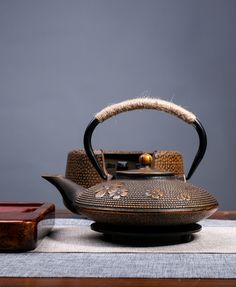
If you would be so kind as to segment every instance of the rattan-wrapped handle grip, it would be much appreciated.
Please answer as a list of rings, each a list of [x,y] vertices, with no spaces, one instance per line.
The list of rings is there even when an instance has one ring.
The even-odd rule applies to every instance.
[[[169,113],[170,114],[174,115],[179,118],[190,124],[194,122],[196,118],[194,114],[187,110],[171,102],[165,101],[160,99],[150,98],[135,98],[137,99],[132,99],[108,106],[95,115],[95,117],[100,123],[118,114],[129,111],[140,109],[153,109]]]
[[[107,107],[95,115],[95,117],[90,123],[87,127],[84,136],[84,147],[87,155],[93,165],[99,174],[103,179],[109,179],[110,175],[107,174],[105,170],[102,169],[97,160],[92,147],[91,140],[93,132],[97,125],[114,116],[120,113],[140,109],[153,109],[166,112],[173,115],[194,126],[198,134],[199,138],[199,145],[198,150],[188,173],[187,178],[188,179],[190,178],[196,169],[203,157],[205,153],[207,145],[207,137],[204,129],[201,123],[194,114],[187,110],[173,103],[158,99],[148,98],[139,98],[125,101]]]

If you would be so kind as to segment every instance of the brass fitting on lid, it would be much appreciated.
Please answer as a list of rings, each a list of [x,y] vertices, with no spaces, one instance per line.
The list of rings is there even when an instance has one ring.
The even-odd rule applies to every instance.
[[[144,166],[151,166],[152,162],[152,158],[153,159],[151,155],[147,153],[143,153],[145,154],[141,154],[139,158],[139,163]]]

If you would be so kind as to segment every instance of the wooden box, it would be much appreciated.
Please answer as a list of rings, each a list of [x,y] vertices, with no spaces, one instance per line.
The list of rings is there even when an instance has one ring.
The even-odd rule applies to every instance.
[[[0,203],[0,252],[13,252],[26,251],[34,249],[37,245],[37,241],[48,233],[51,229],[54,224],[55,212],[55,208],[54,204],[48,203]]]

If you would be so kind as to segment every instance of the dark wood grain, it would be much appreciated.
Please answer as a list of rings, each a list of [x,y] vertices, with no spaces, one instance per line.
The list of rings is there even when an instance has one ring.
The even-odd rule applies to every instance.
[[[179,278],[173,279],[153,279],[145,278],[141,279],[137,278],[8,278],[4,277],[0,279],[0,286],[6,286],[4,287],[15,286],[17,287],[22,286],[32,286],[36,287],[53,286],[51,287],[57,286],[61,287],[62,286],[75,287],[73,286],[95,287],[116,287],[120,286],[125,287],[142,287],[152,287],[156,286],[161,287],[201,287],[231,287],[236,286],[236,279],[183,279]],[[220,220],[225,219],[232,220],[236,220],[236,211],[217,211],[211,218]],[[56,217],[61,218],[76,218],[79,216],[61,208],[56,211]]]
[[[218,211],[209,218],[211,219],[215,219],[230,220],[236,220],[236,211]]]
[[[1,278],[0,285],[5,287],[16,286],[16,287],[23,286],[32,286],[36,287],[57,286],[59,287],[64,286],[75,287],[73,286],[96,287],[152,287],[156,286],[161,287],[231,287],[236,286],[236,280],[230,279],[218,279],[220,280],[212,279],[157,279],[117,278],[112,279],[110,278],[53,278]]]

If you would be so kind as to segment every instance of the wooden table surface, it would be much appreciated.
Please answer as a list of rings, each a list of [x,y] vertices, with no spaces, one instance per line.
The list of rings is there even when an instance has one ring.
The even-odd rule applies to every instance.
[[[32,286],[36,287],[49,286],[65,286],[72,287],[76,286],[95,287],[129,287],[133,286],[138,287],[152,287],[156,286],[163,287],[181,287],[179,286],[188,287],[196,287],[200,286],[205,287],[218,287],[216,286],[223,287],[236,286],[236,279],[183,279],[179,278],[173,279],[165,279],[131,278],[10,278],[2,277],[0,280],[0,286],[6,286],[4,287],[15,286]],[[210,219],[221,219],[236,220],[236,211],[217,211]],[[56,210],[56,217],[61,218],[74,218],[77,216],[64,209],[62,210]]]

